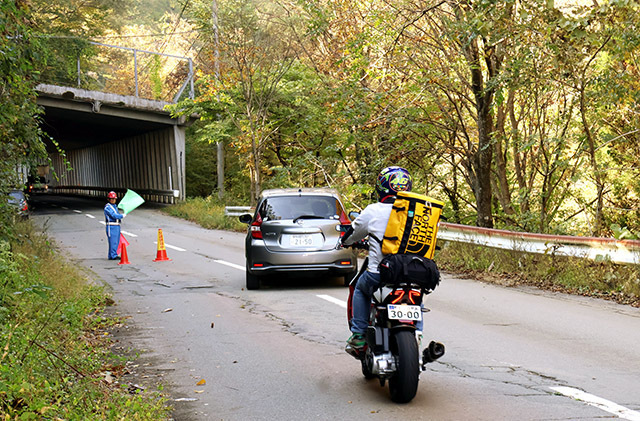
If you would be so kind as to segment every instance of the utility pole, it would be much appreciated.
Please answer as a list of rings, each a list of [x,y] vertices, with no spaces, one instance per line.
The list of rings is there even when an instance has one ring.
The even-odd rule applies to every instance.
[[[219,60],[220,56],[219,51],[219,35],[218,12],[217,0],[212,0],[212,21],[214,33],[214,73],[217,81],[219,82],[220,76],[220,67]],[[223,199],[224,195],[224,147],[223,142],[216,142],[217,150],[217,175],[218,197],[219,199]],[[220,119],[219,113],[217,116],[218,122]]]

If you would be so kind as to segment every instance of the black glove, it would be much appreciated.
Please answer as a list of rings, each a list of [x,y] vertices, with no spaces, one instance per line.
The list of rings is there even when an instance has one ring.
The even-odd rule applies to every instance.
[[[353,226],[350,225],[347,230],[343,235],[340,240],[341,244],[344,246],[346,245],[344,244],[349,237],[353,234],[354,230]]]

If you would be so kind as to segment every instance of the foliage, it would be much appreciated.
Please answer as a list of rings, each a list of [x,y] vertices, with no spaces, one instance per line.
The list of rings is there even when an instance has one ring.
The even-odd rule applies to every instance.
[[[38,42],[34,39],[28,26],[26,13],[13,2],[4,1],[0,5],[0,60],[0,120],[0,157],[0,196],[2,200],[0,207],[0,241],[7,238],[10,233],[10,221],[13,210],[6,206],[7,199],[4,193],[13,188],[20,188],[22,181],[18,176],[20,168],[24,170],[35,165],[47,157],[44,145],[41,141],[42,132],[39,126],[39,111],[35,101],[36,96],[34,91],[41,54]]]
[[[54,251],[46,237],[25,223],[16,227],[16,241],[0,241],[0,338],[3,350],[0,360],[0,418],[6,419],[167,419],[167,411],[159,394],[149,393],[131,395],[124,385],[109,384],[104,381],[104,372],[113,365],[106,329],[110,320],[101,316],[107,299],[102,289],[87,284],[86,279]]]
[[[237,217],[225,216],[225,206],[219,203],[216,198],[210,196],[206,198],[195,198],[189,199],[170,207],[162,209],[170,215],[178,217],[198,223],[202,227],[210,229],[220,229],[241,232],[246,231],[246,225],[240,222]]]

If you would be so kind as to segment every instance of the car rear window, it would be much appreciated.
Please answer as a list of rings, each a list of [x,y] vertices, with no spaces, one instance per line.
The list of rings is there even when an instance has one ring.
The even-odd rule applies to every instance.
[[[260,215],[263,220],[272,220],[293,219],[304,215],[311,216],[317,216],[329,219],[338,219],[340,214],[344,211],[340,203],[336,198],[328,196],[289,196],[271,197],[264,200],[260,208]]]

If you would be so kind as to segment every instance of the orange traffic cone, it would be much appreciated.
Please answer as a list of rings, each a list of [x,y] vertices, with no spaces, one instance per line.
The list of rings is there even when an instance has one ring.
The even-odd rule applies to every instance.
[[[119,263],[117,264],[121,265],[126,264],[130,264],[130,262],[129,262],[125,243],[123,243],[119,246],[121,246],[121,258]]]
[[[153,261],[168,261],[172,260],[167,257],[166,249],[163,236],[162,229],[158,229],[157,253],[157,257]]]

